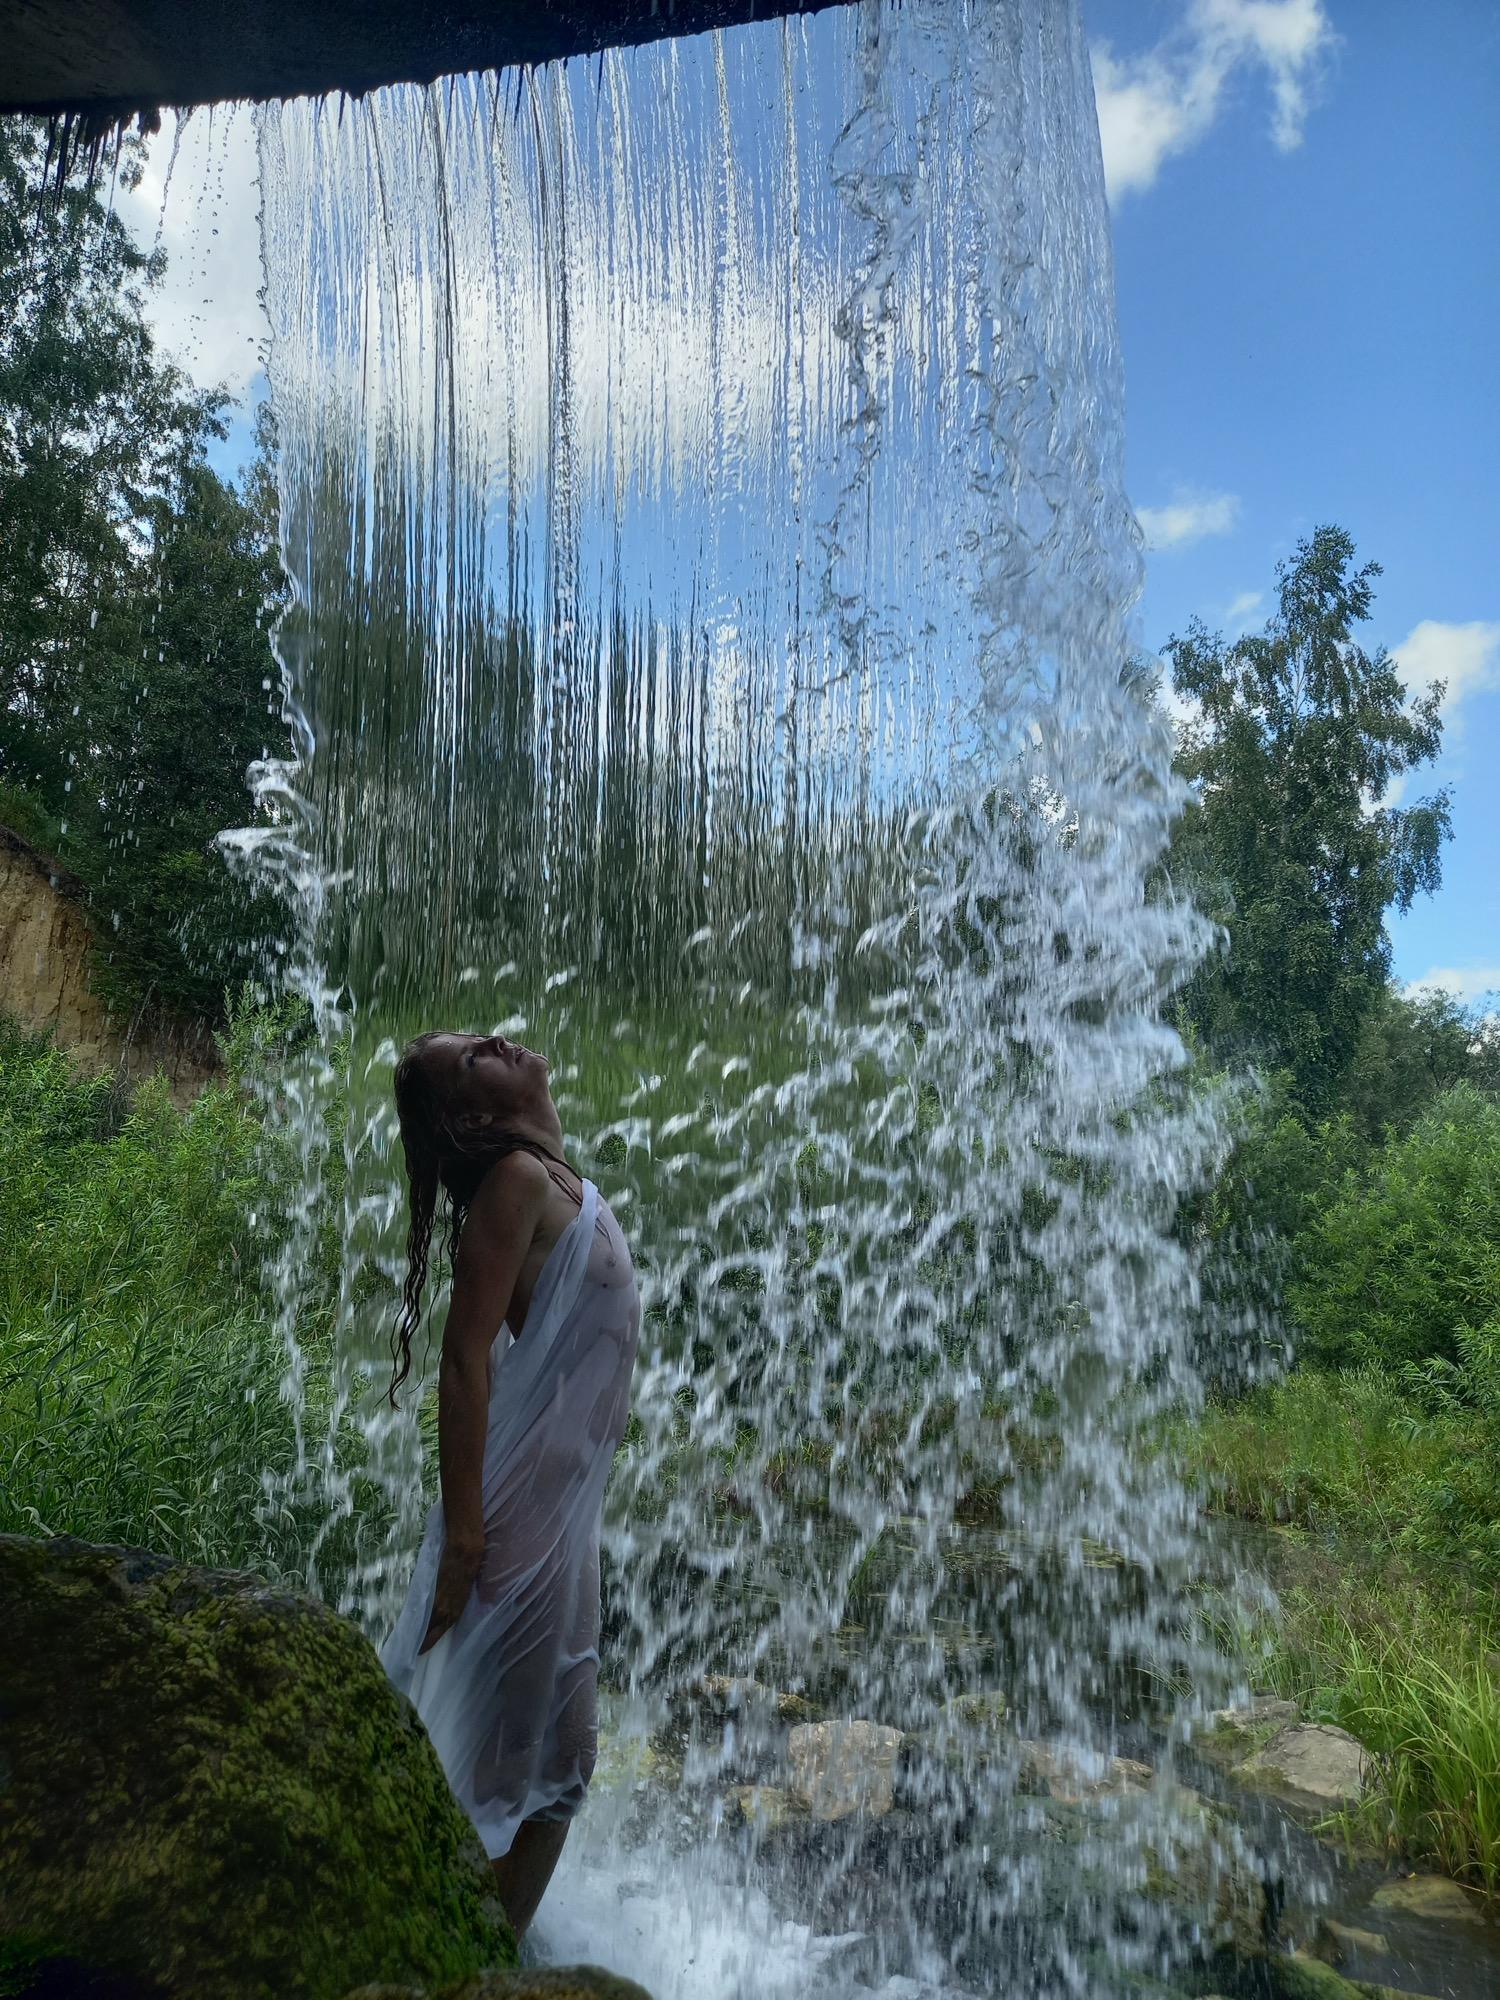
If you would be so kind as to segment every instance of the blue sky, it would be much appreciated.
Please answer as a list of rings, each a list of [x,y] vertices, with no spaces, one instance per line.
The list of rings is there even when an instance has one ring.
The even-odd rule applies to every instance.
[[[1409,796],[1449,783],[1455,823],[1441,893],[1392,923],[1397,977],[1420,982],[1435,972],[1471,995],[1500,984],[1500,257],[1500,4],[1486,0],[1082,0],[1092,44],[1113,216],[1119,312],[1126,370],[1130,494],[1158,545],[1150,554],[1141,632],[1154,648],[1195,614],[1224,631],[1259,625],[1271,608],[1275,563],[1320,521],[1339,521],[1383,568],[1369,638],[1392,649],[1415,679],[1448,678],[1451,704],[1441,765],[1412,779]]]
[[[1415,777],[1409,794],[1451,785],[1455,828],[1441,893],[1393,922],[1396,975],[1406,982],[1437,980],[1472,998],[1500,983],[1500,405],[1494,360],[1500,340],[1500,0],[1080,0],[1091,40],[1114,227],[1117,294],[1126,367],[1129,484],[1152,546],[1140,633],[1155,648],[1194,615],[1227,632],[1259,624],[1270,609],[1276,562],[1319,522],[1337,520],[1384,569],[1368,639],[1393,649],[1414,682],[1445,677],[1451,686],[1445,752],[1436,771]],[[142,235],[161,229],[171,266],[157,317],[199,379],[223,379],[243,395],[260,386],[259,250],[250,119],[242,112],[190,123],[169,199],[161,200],[171,138],[164,132],[141,190],[127,204]],[[231,470],[249,445],[242,421],[220,456]]]

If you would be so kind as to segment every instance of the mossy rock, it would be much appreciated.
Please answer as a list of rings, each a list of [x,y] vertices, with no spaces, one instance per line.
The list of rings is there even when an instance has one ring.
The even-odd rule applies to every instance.
[[[1364,1981],[1350,1980],[1319,1961],[1296,1954],[1275,1956],[1270,1962],[1276,2000],[1425,2000],[1422,1995]]]
[[[639,1985],[597,1967],[584,1965],[482,1973],[430,1993],[384,1985],[360,1987],[346,1996],[344,2000],[651,2000]]]
[[[1203,1984],[1228,2000],[1430,2000],[1425,1996],[1348,1978],[1316,1959],[1273,1950],[1252,1959],[1235,1961],[1220,1957],[1205,1975]]]
[[[0,2000],[160,2000],[162,1989],[158,1985],[91,1968],[64,1952],[57,1940],[30,1932],[0,1938]]]
[[[1219,1710],[1208,1718],[1207,1725],[1194,1737],[1193,1748],[1206,1762],[1226,1770],[1256,1755],[1282,1730],[1301,1719],[1296,1703],[1262,1695],[1254,1697],[1247,1706]]]
[[[353,1625],[310,1598],[275,1590],[251,1576],[179,1566],[143,1551],[0,1535],[0,1931],[19,1967],[23,1939],[47,1943],[16,1993],[42,1993],[64,1957],[99,1982],[97,1990],[225,2000],[334,2000],[364,1980],[446,1984],[482,1968],[514,1966],[515,1952],[479,1841],[453,1797],[415,1711],[391,1686],[371,1646]]]
[[[1377,1888],[1371,1899],[1371,1909],[1382,1917],[1395,1915],[1441,1923],[1483,1924],[1486,1919],[1480,1896],[1446,1876],[1417,1874],[1388,1881]]]

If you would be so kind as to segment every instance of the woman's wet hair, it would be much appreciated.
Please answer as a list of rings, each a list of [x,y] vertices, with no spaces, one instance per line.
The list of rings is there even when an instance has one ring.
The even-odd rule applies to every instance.
[[[403,1051],[395,1070],[394,1091],[409,1186],[409,1224],[403,1304],[392,1338],[393,1374],[387,1398],[396,1407],[396,1391],[411,1372],[411,1340],[419,1329],[440,1192],[446,1199],[446,1248],[451,1268],[466,1213],[488,1168],[520,1144],[515,1135],[502,1131],[475,1141],[457,1133],[452,1121],[452,1107],[431,1074],[430,1049],[439,1032],[417,1036]]]
[[[403,1303],[391,1341],[393,1371],[387,1399],[396,1408],[396,1391],[411,1373],[411,1343],[420,1326],[431,1257],[431,1242],[441,1194],[446,1203],[445,1246],[451,1270],[466,1214],[487,1172],[500,1160],[519,1149],[556,1159],[533,1139],[501,1127],[474,1138],[460,1133],[454,1123],[454,1104],[432,1075],[431,1047],[446,1031],[433,1031],[414,1038],[401,1053],[394,1075],[394,1093],[409,1185],[409,1225]]]

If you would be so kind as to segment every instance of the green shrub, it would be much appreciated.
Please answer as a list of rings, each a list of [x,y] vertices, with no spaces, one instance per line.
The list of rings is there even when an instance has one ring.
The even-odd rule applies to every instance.
[[[1465,1083],[1443,1094],[1407,1135],[1378,1151],[1363,1173],[1350,1173],[1339,1195],[1310,1221],[1299,1242],[1289,1302],[1306,1355],[1324,1364],[1422,1365],[1433,1359],[1461,1366],[1464,1332],[1500,1321],[1500,1103]]]

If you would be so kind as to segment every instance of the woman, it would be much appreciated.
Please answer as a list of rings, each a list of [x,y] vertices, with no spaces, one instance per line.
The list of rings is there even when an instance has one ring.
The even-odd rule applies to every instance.
[[[399,1060],[394,1087],[409,1180],[410,1228],[404,1308],[396,1333],[391,1398],[410,1370],[440,1185],[448,1194],[452,1290],[439,1367],[438,1416],[441,1499],[430,1512],[407,1601],[381,1655],[391,1679],[415,1702],[456,1795],[477,1827],[494,1867],[500,1897],[518,1936],[531,1923],[595,1765],[599,1610],[598,1536],[605,1478],[626,1422],[640,1306],[628,1247],[603,1197],[563,1161],[563,1136],[542,1056],[500,1037],[434,1032],[412,1041]]]

